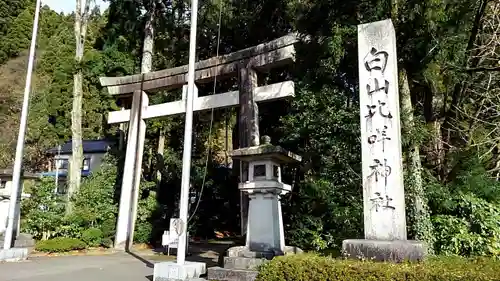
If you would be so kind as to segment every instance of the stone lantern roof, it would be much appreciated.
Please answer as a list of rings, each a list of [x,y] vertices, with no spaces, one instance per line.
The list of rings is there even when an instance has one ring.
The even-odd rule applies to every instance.
[[[302,157],[294,153],[290,152],[279,146],[275,146],[271,144],[271,138],[268,136],[263,136],[261,140],[262,144],[258,146],[248,147],[235,150],[232,151],[231,156],[233,159],[246,161],[263,159],[264,158],[269,159],[269,158],[273,159],[278,160],[283,163],[287,163],[302,162]]]

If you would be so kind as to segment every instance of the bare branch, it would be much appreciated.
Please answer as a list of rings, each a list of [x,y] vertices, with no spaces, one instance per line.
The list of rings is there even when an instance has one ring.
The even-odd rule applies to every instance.
[[[500,66],[498,67],[484,67],[468,68],[465,70],[468,72],[473,72],[490,71],[500,71]]]

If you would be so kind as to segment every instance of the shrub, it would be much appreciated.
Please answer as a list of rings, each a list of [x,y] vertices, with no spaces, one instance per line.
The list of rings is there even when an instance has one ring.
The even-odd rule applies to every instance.
[[[157,211],[158,205],[156,198],[156,194],[153,190],[156,188],[156,184],[153,182],[142,181],[140,187],[140,198],[138,203],[137,214],[137,220],[134,232],[134,242],[139,243],[149,243],[151,242],[153,227],[151,220],[156,209]]]
[[[118,206],[114,199],[115,191],[115,184],[117,176],[117,169],[113,159],[106,159],[98,171],[92,174],[82,182],[82,184],[78,192],[72,197],[73,209],[72,218],[73,222],[84,229],[102,225],[105,221],[114,219],[118,211]]]
[[[500,262],[490,259],[483,259],[469,260],[461,258],[446,258],[432,259],[422,263],[404,263],[400,264],[347,260],[341,260],[309,254],[300,254],[286,257],[277,257],[270,262],[262,266],[256,280],[261,281],[322,281],[326,280],[333,281],[432,281],[436,280],[449,281],[483,281],[500,280],[500,274],[498,270]]]
[[[37,251],[53,253],[56,252],[66,252],[74,250],[82,250],[86,248],[86,244],[82,241],[78,239],[72,238],[62,237],[58,237],[53,239],[40,241],[37,243],[35,248]]]
[[[22,201],[21,205],[23,218],[22,231],[33,235],[34,239],[47,239],[61,235],[62,227],[64,224],[64,220],[65,206],[62,198],[54,193],[54,182],[50,179],[45,178],[32,189],[30,198]]]
[[[447,255],[476,256],[500,256],[500,206],[489,202],[472,194],[466,194],[458,193],[452,202],[457,205],[453,212],[457,215],[436,215],[432,217],[437,239],[435,246],[437,253]]]
[[[81,239],[84,242],[89,246],[92,247],[96,247],[101,245],[103,237],[103,233],[101,229],[95,228],[91,228],[84,231],[83,231]]]
[[[152,226],[150,223],[146,222],[140,222],[136,224],[136,227],[134,233],[134,242],[137,243],[149,243],[151,238]]]
[[[103,238],[101,242],[101,244],[103,247],[110,248],[113,246],[113,240],[110,238]]]
[[[116,219],[107,219],[101,224],[100,229],[101,229],[103,238],[101,242],[101,245],[105,247],[111,247],[113,244],[113,240],[115,233],[116,223]]]
[[[430,176],[426,185],[430,208],[432,209],[432,222],[436,239],[433,246],[436,254],[443,255],[457,255],[469,257],[478,256],[500,256],[500,204],[500,183],[490,176],[480,158],[476,156],[476,151],[463,151],[452,157],[455,164],[449,176],[449,183],[443,184]]]
[[[116,223],[116,219],[113,218],[103,221],[100,227],[101,230],[103,234],[103,237],[110,237],[108,238],[114,237],[115,233]]]

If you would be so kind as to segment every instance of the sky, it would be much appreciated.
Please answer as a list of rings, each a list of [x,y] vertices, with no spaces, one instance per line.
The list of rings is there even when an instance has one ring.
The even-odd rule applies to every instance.
[[[59,12],[70,13],[74,11],[76,6],[76,1],[74,0],[42,0],[42,3],[47,5],[52,9],[57,12]],[[102,12],[103,11],[108,7],[109,3],[102,2],[104,1],[103,0],[96,0],[96,4],[100,6]]]

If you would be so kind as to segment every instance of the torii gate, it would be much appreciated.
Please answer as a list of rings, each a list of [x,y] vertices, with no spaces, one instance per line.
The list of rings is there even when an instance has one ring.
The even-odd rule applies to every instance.
[[[254,146],[259,144],[258,108],[256,103],[286,98],[294,95],[294,82],[288,81],[259,87],[257,83],[257,71],[268,71],[273,68],[294,62],[295,56],[294,44],[299,41],[297,34],[290,34],[271,41],[222,56],[196,62],[195,82],[199,84],[213,81],[216,76],[218,80],[238,76],[239,86],[239,91],[230,92],[201,97],[195,97],[193,110],[198,111],[239,106],[239,148]],[[101,85],[107,87],[109,94],[121,98],[133,95],[132,109],[110,112],[108,116],[108,123],[113,124],[129,122],[129,128],[118,218],[114,248],[122,250],[128,249],[132,243],[136,217],[141,168],[145,137],[145,119],[155,118],[185,113],[185,89],[182,100],[149,106],[149,100],[145,91],[150,91],[180,88],[186,86],[187,80],[188,65],[152,72],[120,77],[104,77],[100,79]],[[241,193],[242,229],[246,229],[248,199]]]

